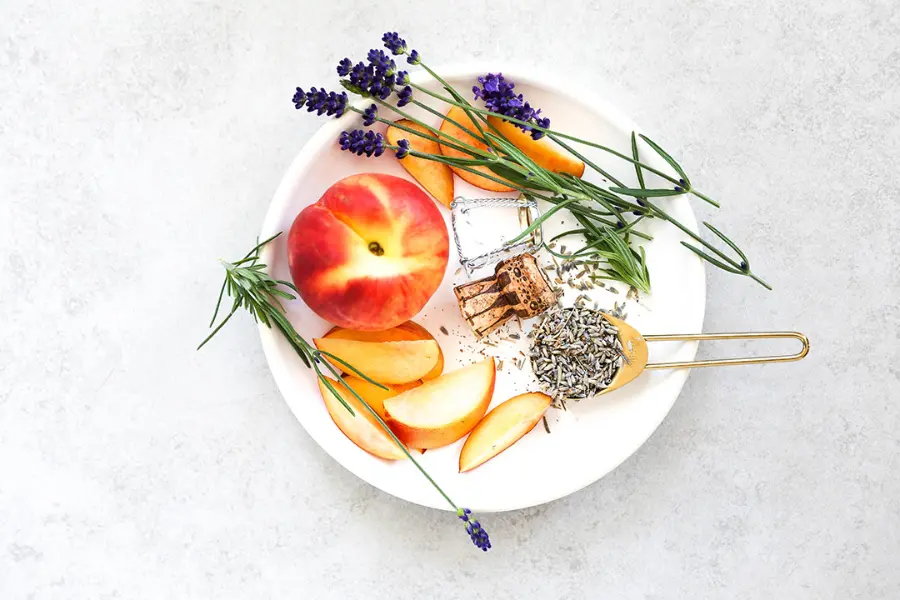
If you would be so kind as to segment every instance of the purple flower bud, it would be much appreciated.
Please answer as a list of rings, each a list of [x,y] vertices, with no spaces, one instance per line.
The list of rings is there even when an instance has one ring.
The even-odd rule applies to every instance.
[[[346,110],[348,101],[348,97],[345,92],[337,93],[311,87],[309,92],[305,92],[298,87],[293,97],[295,108],[299,109],[305,105],[308,112],[315,112],[319,115],[325,114],[329,116],[340,117]]]
[[[339,63],[336,70],[338,75],[342,77],[347,76],[351,70],[352,64],[349,58],[343,58]]]
[[[302,108],[305,103],[306,99],[306,95],[302,88],[298,87],[297,88],[292,100],[295,105],[295,108],[298,109]]]
[[[473,86],[474,98],[483,100],[487,109],[493,112],[526,122],[532,122],[540,127],[549,128],[550,122],[549,118],[539,118],[541,111],[532,107],[529,103],[525,101],[523,95],[514,93],[515,84],[504,79],[502,73],[489,73],[476,79],[482,86]],[[530,126],[517,123],[515,125],[526,132],[530,132],[533,139],[537,140],[544,136],[544,132],[535,130]]]
[[[392,52],[392,54],[397,55],[405,54],[407,50],[406,41],[399,37],[398,32],[388,32],[383,35],[382,40],[386,48]]]
[[[367,55],[367,58],[371,66],[373,66],[376,71],[380,71],[384,73],[393,73],[396,67],[396,65],[393,60],[383,50],[377,49],[370,49]]]
[[[416,65],[420,64],[421,60],[418,52],[414,48],[411,52],[407,59],[408,64]]]
[[[491,548],[491,544],[487,532],[481,526],[478,520],[471,519],[471,510],[464,508],[457,509],[457,515],[459,519],[466,523],[466,530],[476,547],[485,551]]]
[[[397,144],[398,147],[395,154],[397,159],[403,159],[408,155],[409,151],[409,142],[405,139],[400,139]]]
[[[550,127],[550,118],[534,118],[535,124],[546,129]],[[537,140],[541,138],[545,135],[545,132],[537,130],[532,130],[531,135],[534,140]]]
[[[360,129],[349,132],[345,131],[340,134],[339,141],[342,150],[349,151],[360,156],[365,155],[369,157],[373,156],[377,157],[383,154],[385,148],[383,136],[370,130],[366,131]]]
[[[397,106],[402,107],[408,104],[411,100],[412,92],[412,88],[407,85],[398,93],[398,97]]]
[[[396,83],[399,85],[405,85],[409,83],[409,77],[407,71],[398,71],[396,74]]]
[[[363,125],[367,127],[372,125],[375,121],[377,116],[377,108],[374,103],[364,110],[363,114],[364,118],[363,121]]]

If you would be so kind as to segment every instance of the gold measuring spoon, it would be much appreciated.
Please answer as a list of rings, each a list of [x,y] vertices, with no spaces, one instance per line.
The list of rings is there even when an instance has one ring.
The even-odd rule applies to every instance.
[[[639,332],[619,318],[603,313],[604,318],[617,328],[619,337],[625,358],[609,386],[596,395],[601,395],[619,388],[629,383],[636,378],[646,369],[687,368],[798,361],[809,353],[809,343],[806,336],[797,332],[773,332],[654,335],[642,336]],[[684,362],[648,363],[648,343],[662,341],[679,341],[737,339],[780,339],[791,338],[799,340],[803,346],[798,353],[789,355],[743,358],[734,358]]]

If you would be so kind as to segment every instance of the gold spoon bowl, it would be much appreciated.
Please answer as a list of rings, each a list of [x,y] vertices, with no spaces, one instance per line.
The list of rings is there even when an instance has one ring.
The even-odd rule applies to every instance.
[[[796,332],[758,332],[690,334],[643,335],[624,321],[605,312],[603,317],[618,329],[618,336],[622,346],[623,354],[622,363],[609,386],[596,395],[601,395],[622,387],[635,379],[646,369],[660,369],[726,366],[797,361],[805,357],[809,351],[809,341],[804,334]],[[648,342],[717,340],[732,339],[783,339],[785,338],[798,339],[803,347],[795,354],[772,356],[721,359],[679,362],[649,363],[649,355]]]

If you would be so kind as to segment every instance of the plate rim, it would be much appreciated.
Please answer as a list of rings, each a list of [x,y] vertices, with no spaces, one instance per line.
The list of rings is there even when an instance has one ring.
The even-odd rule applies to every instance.
[[[641,127],[617,107],[582,85],[533,66],[510,61],[490,61],[490,68],[486,68],[486,61],[471,61],[431,67],[446,80],[477,76],[486,73],[505,73],[508,78],[517,82],[547,89],[608,119],[617,127],[639,133],[643,131]],[[327,121],[305,142],[284,173],[267,208],[260,233],[260,241],[276,234],[278,216],[284,211],[284,204],[290,200],[288,192],[295,182],[298,172],[313,159],[324,138],[335,139],[344,126],[356,118],[356,113],[348,112],[339,118]],[[364,469],[350,468],[335,454],[320,432],[313,433],[285,396],[282,378],[286,376],[284,368],[275,368],[283,362],[281,353],[276,350],[276,332],[259,322],[258,328],[266,362],[281,395],[294,417],[320,448],[342,467],[366,483],[387,494],[420,506],[446,511],[454,510],[440,502],[427,503],[398,492],[386,489],[366,474]],[[626,462],[645,444],[668,416],[680,396],[691,370],[686,369],[673,400],[660,419],[628,454],[612,468],[594,478],[546,495],[538,500],[511,504],[502,508],[480,509],[481,513],[499,513],[534,507],[565,498],[601,480]],[[700,293],[700,330],[702,331],[706,316],[707,273],[705,264],[701,262]],[[694,233],[699,233],[697,218],[692,205],[688,204],[690,219],[683,224]],[[260,253],[260,262],[270,266],[275,245],[266,245]],[[430,81],[430,76],[423,69],[409,75],[414,83],[423,84]],[[372,102],[362,98],[350,104],[361,109]],[[698,345],[694,342],[689,361],[696,356]]]

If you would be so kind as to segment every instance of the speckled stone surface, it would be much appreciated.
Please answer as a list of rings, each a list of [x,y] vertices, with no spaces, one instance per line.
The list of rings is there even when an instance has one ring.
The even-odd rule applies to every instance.
[[[553,2],[378,2],[186,2],[87,0],[83,2],[0,0],[0,596],[3,600],[147,598],[559,598],[900,599],[900,331],[900,7],[895,0]],[[694,372],[668,419],[644,447],[606,479],[566,499],[539,508],[484,518],[495,545],[486,556],[472,547],[453,518],[391,498],[354,478],[320,450],[293,418],[270,378],[254,327],[244,318],[197,354],[221,275],[214,259],[239,254],[254,237],[281,174],[318,123],[289,104],[294,85],[328,83],[337,59],[363,53],[387,28],[402,31],[432,62],[515,58],[582,79],[654,133],[725,206],[715,219],[750,251],[755,267],[776,287],[773,293],[724,273],[709,271],[707,330],[799,329],[810,334],[814,351],[801,364]]]

